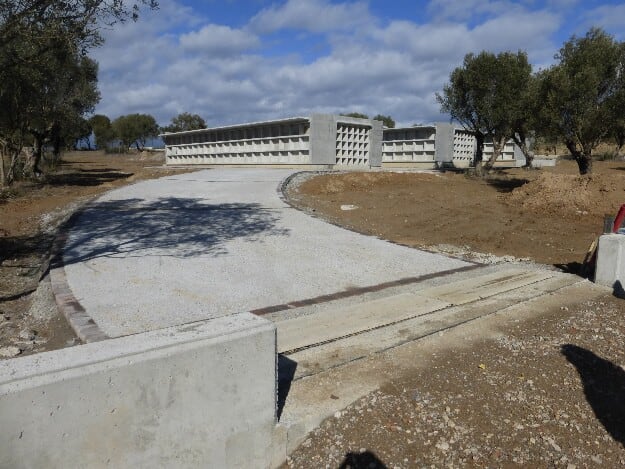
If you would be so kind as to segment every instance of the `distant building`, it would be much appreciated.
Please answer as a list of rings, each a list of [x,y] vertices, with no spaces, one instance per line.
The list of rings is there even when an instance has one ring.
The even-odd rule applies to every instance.
[[[469,133],[450,124],[440,123],[430,126],[384,129],[380,121],[335,115],[314,114],[309,117],[300,117],[164,134],[160,135],[165,144],[166,163],[170,165],[264,165],[295,166],[309,168],[374,168],[379,167],[414,168],[431,168],[443,166],[466,167],[472,162],[475,152],[475,140]],[[520,155],[520,150],[509,141],[497,165],[514,166]],[[485,160],[492,152],[492,144],[486,144],[484,151]]]

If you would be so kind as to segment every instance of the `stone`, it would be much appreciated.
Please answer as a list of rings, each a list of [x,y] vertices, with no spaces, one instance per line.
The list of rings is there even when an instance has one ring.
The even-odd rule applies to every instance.
[[[21,353],[21,351],[18,347],[14,346],[6,346],[0,348],[0,358],[11,358],[17,356]]]

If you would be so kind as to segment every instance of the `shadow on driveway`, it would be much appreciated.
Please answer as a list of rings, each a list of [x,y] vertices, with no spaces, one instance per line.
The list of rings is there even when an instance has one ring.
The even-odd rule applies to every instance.
[[[236,238],[245,238],[250,241],[259,241],[262,236],[287,236],[290,230],[276,227],[279,218],[275,211],[254,203],[208,204],[202,199],[168,197],[149,202],[139,198],[100,202],[89,207],[76,217],[64,247],[63,261],[66,265],[98,258],[164,256],[183,258],[200,255],[218,256],[227,253],[225,243]]]

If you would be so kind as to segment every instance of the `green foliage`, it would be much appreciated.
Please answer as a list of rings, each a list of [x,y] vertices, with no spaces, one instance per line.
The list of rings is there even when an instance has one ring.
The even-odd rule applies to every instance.
[[[115,139],[115,134],[112,127],[110,119],[104,115],[97,114],[88,119],[94,135],[96,148],[105,150]]]
[[[97,87],[97,63],[88,57],[79,55],[75,50],[62,50],[61,45],[70,46],[67,42],[47,51],[52,57],[43,56],[37,65],[46,74],[35,81],[40,91],[31,97],[36,110],[30,118],[28,128],[35,141],[33,158],[30,163],[33,172],[38,172],[38,166],[42,156],[41,150],[45,141],[53,146],[53,159],[59,160],[61,148],[73,143],[86,132],[83,115],[92,111],[100,96]]]
[[[383,125],[388,128],[395,128],[395,122],[391,116],[387,116],[379,114],[371,119],[382,121]],[[365,119],[369,119],[369,115],[357,112],[348,113],[340,114],[342,116],[356,118]]]
[[[196,114],[192,114],[185,112],[172,118],[169,126],[162,127],[161,132],[180,132],[185,131],[202,129],[207,128],[206,123],[202,117]]]
[[[377,120],[382,122],[384,127],[391,128],[395,128],[395,124],[396,124],[394,120],[391,116],[387,116],[379,114],[372,118],[373,120]]]
[[[350,112],[352,113],[341,114],[342,116],[356,118],[364,119],[368,119],[369,118],[368,115],[357,112]]]
[[[436,97],[441,106],[441,111],[449,114],[477,138],[478,148],[475,160],[476,168],[480,169],[484,142],[486,138],[492,139],[495,151],[485,166],[487,170],[491,168],[506,140],[513,135],[516,123],[523,114],[523,96],[528,87],[532,69],[525,52],[504,52],[497,55],[484,51],[477,55],[467,54],[464,59],[463,66],[452,71],[449,83],[444,87],[442,95],[437,93]]]
[[[44,143],[51,143],[58,157],[60,147],[85,131],[83,115],[92,111],[99,98],[97,87],[97,64],[87,56],[88,49],[102,44],[101,28],[132,19],[136,19],[141,6],[157,8],[155,0],[139,0],[135,3],[124,0],[77,0],[71,1],[43,0],[0,0],[0,185],[10,184],[17,174],[19,166],[30,167],[35,174]],[[30,144],[34,147],[27,166],[23,164],[23,147]],[[73,127],[81,127],[74,132]]]
[[[592,169],[592,152],[606,136],[616,133],[615,124],[625,112],[625,46],[601,29],[593,28],[583,37],[573,37],[563,45],[557,57],[559,62],[543,74],[542,98],[546,111],[544,122],[552,133],[559,134],[579,166],[580,174],[590,173]]]
[[[29,34],[31,28],[45,29],[48,40],[69,40],[83,51],[100,45],[102,41],[100,30],[104,27],[109,27],[117,23],[138,19],[140,8],[144,6],[151,9],[158,9],[158,3],[154,0],[139,0],[135,2],[124,0],[77,0],[69,1],[47,0],[0,0],[0,47],[13,42],[21,42],[25,34]]]
[[[79,116],[72,126],[65,126],[65,130],[61,136],[66,148],[77,149],[81,143],[85,144],[90,150],[91,148],[90,138],[93,132],[93,129],[89,120]]]
[[[138,150],[143,150],[147,139],[152,138],[157,136],[159,132],[159,128],[153,116],[145,114],[131,114],[118,117],[111,123],[115,137],[121,141],[124,151],[126,151],[131,145],[135,145]]]

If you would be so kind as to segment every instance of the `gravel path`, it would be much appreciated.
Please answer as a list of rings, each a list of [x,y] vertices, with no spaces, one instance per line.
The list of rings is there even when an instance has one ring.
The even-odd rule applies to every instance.
[[[281,182],[294,172],[290,170],[262,169],[214,169],[138,183],[108,193],[83,212],[70,232],[63,256],[68,284],[76,298],[104,332],[113,337],[311,298],[366,286],[453,269],[468,265],[462,261],[393,244],[346,230],[309,216],[285,204],[278,191]]]

